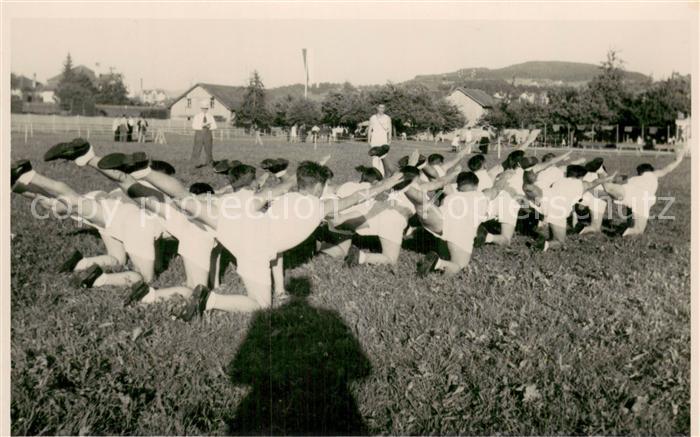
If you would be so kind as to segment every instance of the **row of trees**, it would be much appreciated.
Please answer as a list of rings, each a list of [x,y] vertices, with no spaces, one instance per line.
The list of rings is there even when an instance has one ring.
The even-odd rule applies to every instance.
[[[689,114],[691,106],[690,77],[674,73],[669,79],[655,82],[631,83],[624,79],[623,63],[612,50],[600,67],[600,74],[582,88],[567,87],[555,89],[549,92],[547,103],[534,103],[505,98],[484,118],[484,122],[498,128],[525,127],[531,125],[553,124],[584,125],[603,125],[658,126],[673,125],[678,113]]]
[[[463,126],[465,122],[463,115],[455,106],[421,86],[399,86],[391,84],[369,90],[360,90],[346,82],[341,90],[328,93],[321,101],[288,95],[273,102],[267,102],[264,85],[258,73],[254,72],[251,76],[242,105],[237,115],[236,122],[244,126],[255,125],[263,128],[272,125],[282,127],[304,124],[308,125],[325,124],[332,126],[342,125],[354,130],[359,124],[369,119],[378,103],[384,103],[397,129],[408,134],[427,130],[434,133],[452,130]]]
[[[105,75],[101,75],[96,80],[79,71],[75,71],[71,57],[69,52],[63,65],[62,76],[56,90],[56,96],[58,97],[61,108],[73,114],[90,115],[95,115],[95,104],[113,104],[117,105],[130,104],[131,102],[127,95],[128,93],[121,74],[113,72]]]

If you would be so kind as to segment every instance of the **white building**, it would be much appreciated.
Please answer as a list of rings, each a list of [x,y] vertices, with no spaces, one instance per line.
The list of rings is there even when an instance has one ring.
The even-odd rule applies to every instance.
[[[189,119],[200,111],[200,102],[206,99],[209,103],[209,112],[221,120],[228,122],[235,118],[235,114],[243,101],[246,89],[243,87],[198,83],[175,99],[169,107],[171,118],[184,118]]]
[[[465,89],[460,87],[452,91],[446,98],[450,102],[458,107],[465,117],[466,121],[465,126],[473,127],[483,115],[495,106],[495,99],[483,91],[476,89]]]
[[[150,89],[146,90],[143,90],[140,96],[141,102],[148,105],[163,105],[166,101],[168,97],[166,92],[161,89]]]

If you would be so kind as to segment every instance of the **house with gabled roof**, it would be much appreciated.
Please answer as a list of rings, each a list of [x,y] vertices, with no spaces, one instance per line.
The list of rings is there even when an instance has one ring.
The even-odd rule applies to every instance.
[[[496,100],[486,92],[478,89],[468,89],[457,87],[445,98],[459,108],[465,117],[466,121],[466,126],[474,126],[481,118],[485,114],[496,105]]]
[[[203,83],[197,83],[173,101],[169,106],[171,118],[184,118],[189,119],[200,111],[202,101],[208,102],[209,106],[209,113],[213,114],[215,117],[228,122],[232,120],[243,102],[246,91],[246,88],[241,86],[232,86]]]

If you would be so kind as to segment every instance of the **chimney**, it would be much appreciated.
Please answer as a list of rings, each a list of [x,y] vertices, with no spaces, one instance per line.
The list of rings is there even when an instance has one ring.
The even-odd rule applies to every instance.
[[[36,88],[36,73],[33,73],[32,88],[34,91]]]

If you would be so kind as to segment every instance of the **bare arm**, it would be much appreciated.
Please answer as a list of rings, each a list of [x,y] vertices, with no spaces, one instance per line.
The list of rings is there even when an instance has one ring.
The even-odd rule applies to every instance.
[[[450,183],[455,180],[461,170],[461,166],[456,166],[451,172],[446,175],[442,177],[429,182],[419,183],[418,186],[421,190],[426,192],[430,191],[434,191],[439,189]]]
[[[448,172],[460,162],[465,156],[469,154],[469,148],[464,148],[457,153],[454,158],[443,163],[442,168],[446,171],[444,172]]]
[[[613,181],[617,174],[617,172],[614,172],[614,173],[608,176],[600,178],[597,178],[596,180],[589,182],[583,181],[583,188],[584,192],[589,191],[599,185],[607,183]]]
[[[354,193],[346,197],[338,199],[329,199],[321,201],[325,217],[330,217],[338,211],[342,211],[362,202],[374,197],[379,194],[390,189],[395,185],[401,181],[403,176],[400,172],[376,184],[367,190],[362,190]]]
[[[570,156],[572,152],[570,151],[563,154],[552,159],[545,163],[540,163],[533,166],[530,170],[534,172],[534,173],[538,173],[565,160]]]
[[[654,171],[654,174],[659,178],[663,177],[667,175],[675,169],[682,161],[685,153],[687,149],[687,146],[676,149],[676,159],[665,167],[659,170]]]

